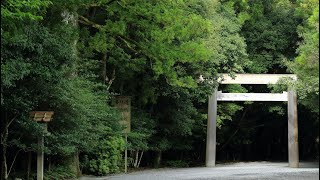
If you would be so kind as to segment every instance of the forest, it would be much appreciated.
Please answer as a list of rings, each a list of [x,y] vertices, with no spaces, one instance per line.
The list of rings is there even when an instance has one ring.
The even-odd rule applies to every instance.
[[[313,0],[67,0],[1,0],[1,179],[36,179],[38,136],[44,136],[44,179],[65,179],[89,175],[101,176],[124,172],[124,149],[128,149],[128,169],[133,171],[145,168],[204,166],[205,161],[208,97],[218,85],[219,74],[227,72],[231,76],[237,73],[266,74],[297,74],[298,80],[294,83],[285,81],[275,85],[219,85],[219,90],[236,93],[253,92],[282,92],[292,85],[298,94],[299,146],[300,160],[319,161],[319,0]],[[218,106],[217,137],[217,162],[256,161],[288,161],[288,122],[286,102],[220,102]],[[123,131],[125,127],[121,123],[121,112],[111,104],[114,96],[131,96],[131,130],[127,135],[127,143]],[[30,118],[30,111],[54,111],[53,119],[48,124],[48,133],[43,134],[41,125]]]

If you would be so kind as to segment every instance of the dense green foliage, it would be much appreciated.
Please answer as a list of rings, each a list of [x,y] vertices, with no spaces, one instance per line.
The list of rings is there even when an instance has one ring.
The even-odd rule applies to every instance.
[[[284,73],[285,68],[281,68],[283,58],[292,59],[295,55],[296,44],[297,40],[296,29],[291,27],[295,27],[299,24],[294,16],[294,4],[288,0],[283,1],[277,0],[270,1],[261,1],[257,2],[249,1],[249,10],[250,19],[246,21],[243,26],[242,33],[246,39],[247,46],[248,46],[247,50],[249,54],[249,59],[253,62],[248,68],[248,72],[255,73]]]
[[[301,41],[297,50],[299,54],[296,58],[294,63],[289,65],[293,72],[297,74],[300,80],[296,84],[301,101],[305,105],[311,110],[319,114],[319,57],[319,1],[301,1],[298,9],[297,10],[297,14],[303,17],[303,24],[298,27],[298,31],[300,36],[303,40]],[[301,13],[306,11],[308,13]]]
[[[1,112],[3,132],[1,137],[2,151],[15,152],[8,155],[10,164],[2,164],[3,168],[14,163],[14,155],[22,150],[26,151],[36,151],[37,136],[42,135],[40,125],[29,119],[29,111],[36,110],[53,110],[55,113],[53,121],[48,124],[49,135],[45,137],[46,155],[55,157],[49,164],[54,167],[62,165],[69,168],[74,174],[79,168],[70,167],[70,162],[58,160],[61,158],[70,159],[71,156],[77,156],[81,153],[90,153],[98,147],[101,142],[107,143],[114,143],[114,138],[121,139],[120,133],[121,128],[117,120],[119,116],[107,103],[108,94],[105,90],[106,86],[101,83],[85,78],[93,72],[89,70],[81,71],[85,67],[75,66],[80,60],[73,54],[74,50],[72,42],[76,33],[74,27],[61,23],[46,27],[44,22],[35,21],[41,17],[37,13],[41,13],[39,7],[46,5],[41,2],[35,7],[31,7],[39,10],[28,14],[10,14],[2,16],[1,51]],[[112,156],[121,157],[121,151],[125,144],[116,145],[117,150],[107,152]],[[118,164],[109,164],[110,168],[117,168]],[[12,7],[4,3],[3,8]],[[4,170],[9,173],[10,169],[8,168]]]
[[[285,73],[292,72],[298,75],[299,80],[293,87],[291,82],[286,86],[282,85],[275,87],[271,87],[273,91],[281,92],[286,91],[288,87],[296,89],[298,91],[300,102],[314,111],[318,111],[318,97],[316,88],[319,76],[317,68],[319,68],[318,63],[314,63],[319,60],[317,56],[305,56],[315,59],[312,68],[314,71],[307,70],[304,68],[307,63],[300,64],[300,69],[297,65],[298,60],[303,54],[301,50],[302,45],[298,48],[299,44],[305,44],[306,40],[301,38],[301,25],[305,24],[306,20],[317,6],[318,2],[314,1],[280,1],[276,0],[270,1],[237,1],[225,2],[230,4],[237,10],[238,18],[244,20],[241,33],[245,39],[250,63],[244,68],[247,73]],[[247,160],[252,159],[274,159],[285,160],[287,155],[285,149],[280,144],[286,141],[286,134],[282,129],[287,129],[286,124],[286,104],[282,103],[251,103],[247,104],[237,103],[238,109],[242,110],[237,112],[232,116],[228,118],[233,121],[224,121],[226,126],[222,127],[221,132],[219,134],[222,138],[221,150],[233,153],[221,153],[220,155],[225,158],[231,158]],[[299,136],[303,144],[309,138],[311,145],[301,145],[301,157],[307,157],[314,159],[317,153],[317,144],[318,130],[314,128],[309,129],[302,124],[300,131],[302,132]],[[319,121],[318,115],[306,112],[302,106],[298,106],[301,111],[299,123],[317,126]],[[247,90],[243,90],[227,86],[225,91],[234,92],[267,92],[271,90],[265,86],[241,86]],[[309,54],[318,54],[318,46],[314,43],[310,49]],[[318,42],[316,33],[313,34],[314,42]],[[274,147],[281,147],[281,151],[278,150]],[[316,26],[317,19],[313,22]],[[307,81],[312,78],[313,82]],[[225,134],[232,134],[226,137]],[[311,151],[314,153],[311,158]],[[256,118],[255,114],[260,114]],[[265,143],[260,145],[260,141]],[[254,152],[263,152],[258,154]],[[307,82],[311,83],[306,86]],[[229,107],[229,111],[233,109]],[[312,139],[310,134],[313,134]],[[313,88],[312,92],[309,90]]]
[[[122,157],[121,155],[124,149],[125,143],[122,137],[113,137],[110,139],[104,139],[99,141],[99,146],[95,148],[89,156],[85,156],[84,165],[84,167],[87,167],[89,172],[95,175],[105,175],[111,173],[115,173],[120,172],[120,167],[123,163],[122,162]]]
[[[102,175],[121,172],[124,166],[123,152],[126,146],[129,153],[129,166],[135,168],[140,166],[157,167],[164,165],[178,167],[196,166],[204,164],[207,114],[207,97],[217,85],[218,73],[285,73],[292,72],[298,75],[299,80],[295,83],[270,87],[264,86],[223,85],[218,88],[225,92],[260,92],[285,90],[289,87],[297,90],[301,104],[299,114],[302,118],[299,135],[302,142],[301,157],[315,159],[320,133],[313,127],[319,125],[319,2],[315,0],[201,0],[97,0],[49,1],[31,0],[27,1],[7,0],[1,2],[1,129],[2,178],[7,179],[11,177],[30,178],[34,177],[36,144],[38,136],[44,135],[46,160],[45,179],[58,179],[71,178],[83,174]],[[218,152],[217,161],[242,160],[286,160],[286,109],[286,103],[218,103]],[[111,100],[113,95],[131,96],[131,130],[126,141],[120,123],[121,117],[119,111],[112,106]],[[41,125],[31,120],[28,113],[33,110],[54,111],[54,118],[48,125],[49,134],[43,134]]]

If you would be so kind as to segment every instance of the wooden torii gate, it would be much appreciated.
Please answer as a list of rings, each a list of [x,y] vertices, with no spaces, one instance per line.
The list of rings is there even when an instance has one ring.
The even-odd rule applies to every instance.
[[[215,89],[213,93],[209,98],[208,109],[207,134],[206,151],[206,166],[211,167],[215,166],[216,158],[216,132],[217,110],[217,101],[288,101],[288,155],[289,167],[295,168],[299,167],[298,135],[298,126],[297,103],[297,97],[296,92],[292,89],[288,89],[288,92],[278,93],[223,93]],[[280,78],[291,78],[296,81],[297,76],[293,74],[236,74],[236,78],[232,79],[231,77],[226,74],[222,74],[223,76],[222,80],[219,84],[276,84]]]

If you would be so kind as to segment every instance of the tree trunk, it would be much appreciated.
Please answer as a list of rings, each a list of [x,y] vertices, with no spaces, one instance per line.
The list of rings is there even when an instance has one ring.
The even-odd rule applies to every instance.
[[[2,153],[2,157],[3,161],[2,162],[1,175],[1,179],[8,179],[8,171],[6,155],[7,147],[8,130],[8,128],[9,126],[7,117],[6,116],[3,120],[1,137]]]
[[[51,171],[51,167],[52,165],[51,160],[51,156],[49,154],[48,159],[48,171]]]
[[[140,164],[144,151],[141,151],[140,157],[137,165],[137,168],[139,168]]]
[[[74,160],[76,168],[76,173],[77,177],[80,177],[82,173],[81,174],[80,166],[79,155],[79,151],[77,151],[74,155]]]
[[[77,150],[76,152],[67,158],[66,162],[68,166],[74,174],[78,177],[82,174],[81,173],[79,159],[79,153]],[[61,14],[64,23],[69,25],[77,29],[78,29],[78,15],[76,10],[75,10],[72,12],[68,11],[70,10],[65,9]],[[74,71],[72,71],[70,76],[69,77],[69,78],[73,78],[78,75],[76,70],[79,63],[79,59],[77,45],[79,37],[78,36],[72,40],[72,54],[75,58],[76,60],[73,64]]]
[[[107,54],[106,52],[103,56],[103,57],[101,61],[102,65],[101,69],[102,67],[102,71],[101,76],[103,77],[101,77],[104,83],[107,83],[108,79],[107,81],[107,68],[106,70],[107,66],[106,64],[107,62]]]
[[[6,145],[3,145],[3,170],[2,174],[3,172],[3,177],[5,180],[8,179],[7,168],[6,153]]]
[[[156,155],[154,163],[154,167],[157,168],[160,166],[162,155],[162,151],[156,151]]]
[[[133,150],[135,151],[130,151],[130,156],[134,158],[131,158],[130,163],[135,168],[139,168],[141,161],[144,151],[141,151],[139,154],[139,150]]]
[[[80,174],[79,160],[78,153],[76,152],[72,154],[65,158],[64,162],[65,162],[67,166],[70,170],[75,176],[79,177],[81,173]]]
[[[76,9],[74,12],[70,12],[70,11],[66,9],[61,13],[61,17],[64,19],[61,21],[75,28],[78,28],[78,15],[76,11]],[[72,53],[76,60],[72,65],[73,65],[73,70],[68,76],[69,78],[73,78],[73,77],[77,76],[77,71],[76,71],[79,61],[77,45],[79,37],[77,37],[71,42],[72,44]]]
[[[31,179],[30,178],[31,167],[32,161],[32,155],[30,150],[28,153],[28,159],[27,174],[27,180]]]
[[[138,161],[139,155],[139,150],[136,150],[135,155],[134,168],[137,168]]]

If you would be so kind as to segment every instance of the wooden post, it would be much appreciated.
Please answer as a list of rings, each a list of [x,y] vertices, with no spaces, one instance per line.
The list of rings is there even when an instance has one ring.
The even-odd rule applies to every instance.
[[[37,180],[43,180],[44,172],[43,173],[44,169],[44,133],[48,132],[47,131],[47,123],[42,123],[41,125],[43,129],[43,134],[39,137],[38,138],[38,143],[37,160]]]
[[[297,96],[295,91],[291,90],[289,90],[288,93],[288,155],[289,167],[296,168],[300,167],[299,166],[299,159],[298,140],[298,122],[297,103]]]
[[[128,167],[127,162],[127,133],[125,133],[125,173],[127,173],[127,165]]]
[[[216,130],[217,110],[217,89],[215,89],[213,93],[209,98],[208,108],[208,112],[207,131],[206,150],[206,167],[211,167],[215,166],[216,152]]]
[[[54,113],[53,111],[31,111],[30,113],[30,117],[35,121],[40,123],[40,125],[42,128],[42,132],[40,136],[38,137],[38,141],[37,160],[37,180],[43,180],[44,174],[43,169],[44,171],[44,135],[47,134],[48,134],[47,127],[47,123],[50,122]]]

